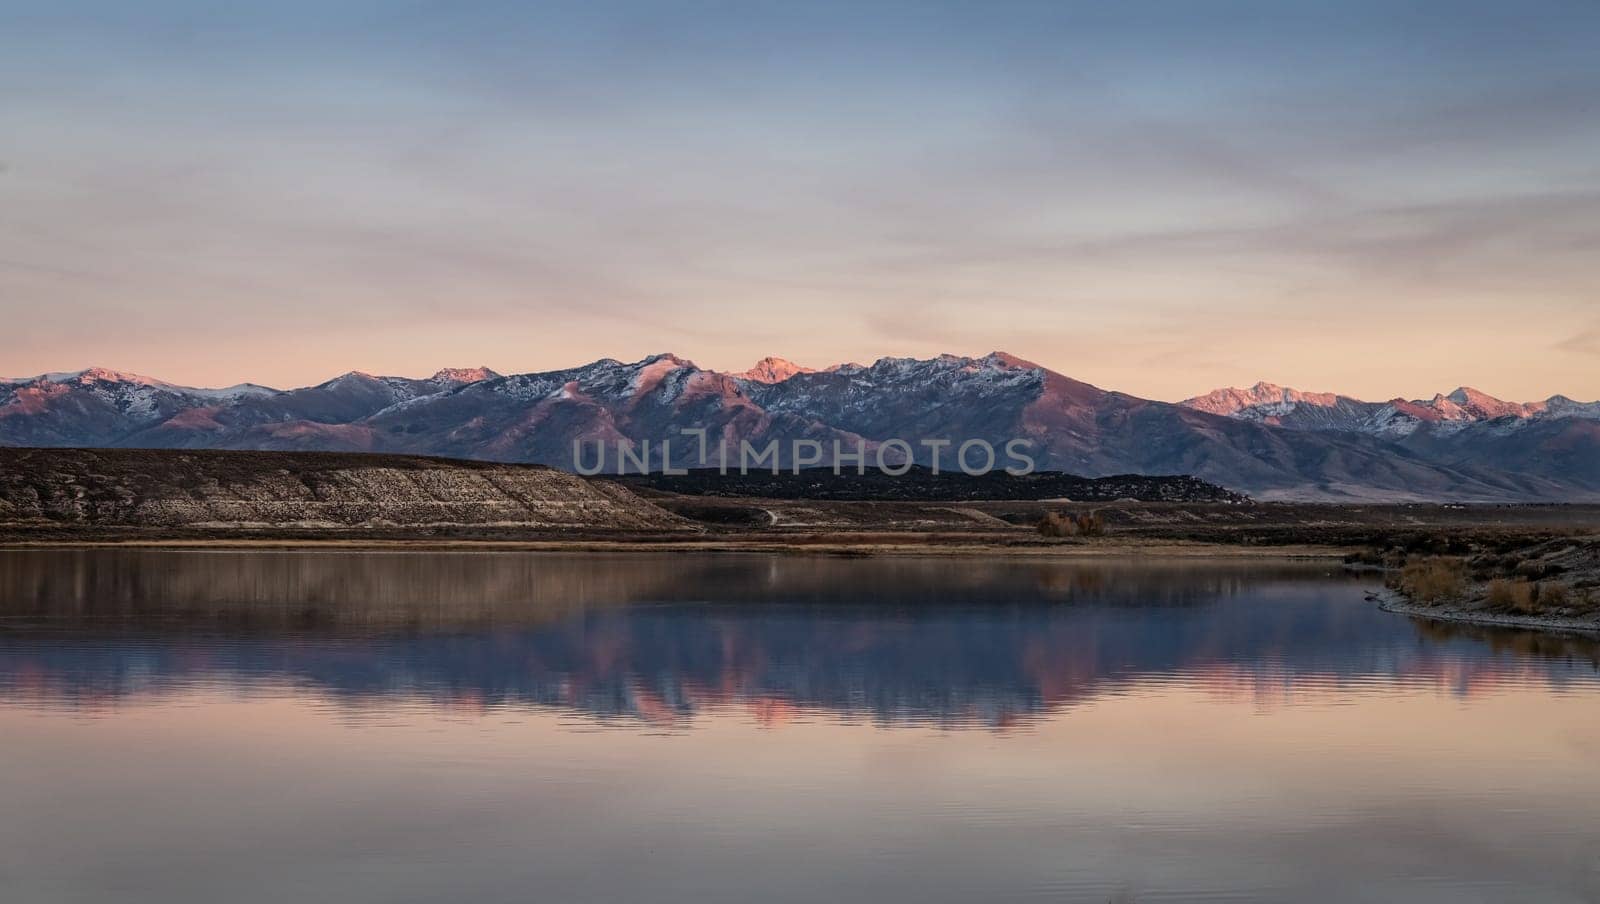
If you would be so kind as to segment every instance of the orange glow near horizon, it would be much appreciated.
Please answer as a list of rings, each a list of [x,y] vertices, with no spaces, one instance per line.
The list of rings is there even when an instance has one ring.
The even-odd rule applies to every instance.
[[[608,334],[604,339],[585,338],[576,325],[550,325],[524,343],[513,329],[457,330],[448,325],[419,327],[386,335],[291,337],[255,329],[238,338],[218,337],[203,344],[154,337],[150,347],[110,338],[100,341],[67,340],[54,347],[37,344],[6,358],[6,378],[100,366],[141,374],[181,385],[215,387],[247,382],[284,388],[314,385],[350,370],[422,378],[442,368],[484,366],[507,375],[575,367],[606,357],[630,361],[669,351],[709,369],[738,373],[770,354],[815,368],[848,362],[870,363],[880,357],[930,357],[943,353],[976,356],[1002,350],[1083,382],[1145,398],[1176,402],[1223,386],[1248,386],[1261,380],[1303,390],[1334,392],[1371,401],[1423,399],[1467,385],[1509,401],[1537,401],[1559,394],[1585,401],[1600,399],[1600,365],[1600,360],[1582,350],[1561,350],[1560,331],[1549,324],[1525,321],[1517,324],[1484,324],[1481,335],[1463,334],[1420,344],[1413,337],[1427,326],[1362,337],[1366,327],[1354,323],[1343,338],[1339,324],[1306,326],[1310,337],[1292,341],[1269,332],[1119,341],[1108,332],[1049,341],[1020,329],[1012,336],[993,334],[980,341],[953,336],[949,343],[890,341],[872,347],[861,341],[831,347],[823,337],[797,330],[793,337],[745,350],[747,343],[691,341]],[[1505,351],[1506,347],[1529,350],[1526,361]]]

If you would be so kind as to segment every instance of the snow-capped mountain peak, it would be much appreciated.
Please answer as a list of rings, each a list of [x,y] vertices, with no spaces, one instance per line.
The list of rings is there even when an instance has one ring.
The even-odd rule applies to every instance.
[[[192,387],[173,383],[139,374],[96,366],[77,371],[46,373],[27,378],[0,379],[0,383],[23,384],[37,383],[72,384],[87,387],[101,386],[107,388],[117,387],[132,388],[141,387],[184,396],[207,399],[235,399],[253,395],[271,395],[280,391],[271,387],[250,383],[242,383],[220,388]]]
[[[177,388],[182,388],[163,381],[137,374],[97,366],[75,371],[51,372],[25,377],[0,378],[0,383],[7,384],[50,383],[77,383],[81,384],[104,383],[118,383]]]
[[[1340,409],[1352,403],[1363,404],[1356,400],[1331,392],[1306,392],[1264,381],[1260,381],[1247,388],[1224,388],[1180,402],[1184,406],[1209,413],[1241,419],[1273,422],[1302,408],[1317,409]],[[1302,411],[1302,417],[1325,419],[1319,414]]]
[[[472,368],[446,368],[440,369],[427,380],[432,383],[462,385],[499,378],[500,374],[487,367],[481,366]]]
[[[817,372],[812,368],[806,367],[780,357],[769,356],[762,359],[749,369],[731,376],[755,382],[770,384],[778,383],[800,374]]]
[[[102,367],[91,367],[77,373],[72,378],[79,382],[100,382],[123,383],[166,387],[174,385],[156,379],[133,373],[118,371]]]
[[[1493,419],[1503,417],[1514,417],[1523,418],[1535,416],[1546,408],[1546,403],[1539,402],[1523,403],[1508,402],[1469,387],[1459,387],[1444,397],[1474,419]]]

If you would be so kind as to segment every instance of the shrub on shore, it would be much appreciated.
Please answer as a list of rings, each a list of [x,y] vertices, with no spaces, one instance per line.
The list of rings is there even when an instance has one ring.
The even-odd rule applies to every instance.
[[[1400,590],[1413,601],[1433,605],[1463,597],[1467,586],[1466,564],[1458,558],[1435,557],[1407,563],[1402,570],[1398,584]]]
[[[1566,608],[1569,603],[1569,593],[1564,584],[1549,582],[1540,585],[1537,597],[1539,604],[1542,608]]]
[[[1386,564],[1384,552],[1372,547],[1366,547],[1345,555],[1343,560],[1345,565],[1357,565],[1377,568],[1382,567]]]
[[[1524,613],[1538,612],[1540,608],[1538,585],[1525,580],[1496,579],[1490,582],[1487,597],[1488,604],[1494,608],[1511,610]]]
[[[1096,511],[1075,515],[1068,512],[1049,512],[1037,523],[1037,530],[1042,536],[1056,538],[1101,536],[1104,532],[1104,517]]]
[[[1058,512],[1047,512],[1041,520],[1036,525],[1039,534],[1045,537],[1058,538],[1074,536],[1076,532],[1075,524],[1070,515]]]
[[[1574,607],[1580,611],[1585,612],[1593,610],[1600,606],[1600,595],[1594,588],[1586,586],[1575,587],[1575,596]]]

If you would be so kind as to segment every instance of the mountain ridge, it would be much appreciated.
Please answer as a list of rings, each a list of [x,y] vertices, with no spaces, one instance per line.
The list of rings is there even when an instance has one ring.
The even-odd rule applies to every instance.
[[[1109,391],[999,351],[978,357],[886,358],[817,370],[773,357],[740,374],[709,370],[668,352],[629,362],[608,358],[560,370],[504,375],[485,368],[446,368],[422,379],[349,372],[314,386],[283,390],[244,384],[224,390],[198,389],[102,368],[0,383],[0,445],[255,449],[385,452],[574,466],[573,443],[648,443],[654,467],[667,440],[675,466],[701,464],[692,431],[704,431],[709,447],[778,444],[786,468],[796,441],[831,451],[879,453],[897,439],[911,444],[912,460],[925,465],[970,439],[1001,448],[1010,440],[1027,441],[1039,468],[1089,476],[1188,474],[1265,499],[1525,501],[1600,498],[1600,477],[1586,461],[1600,449],[1600,406],[1555,396],[1543,403],[1508,403],[1466,387],[1430,400],[1374,403],[1332,393],[1305,393],[1265,382],[1170,404]],[[920,441],[950,439],[949,450],[918,448]]]
[[[1225,387],[1177,403],[1186,407],[1236,419],[1257,421],[1297,429],[1349,430],[1402,438],[1420,429],[1450,432],[1481,422],[1507,420],[1500,429],[1513,429],[1517,422],[1546,418],[1600,418],[1600,402],[1579,403],[1563,395],[1553,395],[1542,401],[1510,402],[1465,385],[1425,400],[1396,397],[1379,403],[1337,393],[1307,392],[1267,382],[1259,382],[1247,388]]]

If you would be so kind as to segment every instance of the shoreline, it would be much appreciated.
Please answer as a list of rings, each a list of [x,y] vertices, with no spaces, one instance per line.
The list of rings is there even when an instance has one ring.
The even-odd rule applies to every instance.
[[[687,552],[849,556],[914,556],[947,557],[988,556],[1024,559],[1039,558],[1112,558],[1285,559],[1341,561],[1348,548],[1318,545],[1253,546],[1222,543],[1167,541],[1095,541],[1053,544],[925,538],[921,541],[897,542],[880,536],[855,542],[831,538],[826,541],[778,538],[766,542],[745,537],[648,542],[620,539],[506,539],[347,538],[331,537],[307,538],[165,538],[0,540],[0,550],[138,549],[211,551],[218,550],[449,551],[577,553],[588,552]]]
[[[1367,599],[1376,601],[1380,610],[1396,614],[1449,622],[1494,627],[1516,628],[1546,632],[1592,636],[1600,635],[1600,622],[1566,617],[1536,616],[1522,616],[1445,606],[1428,607],[1412,603],[1398,591],[1390,588],[1382,588],[1368,594]]]

